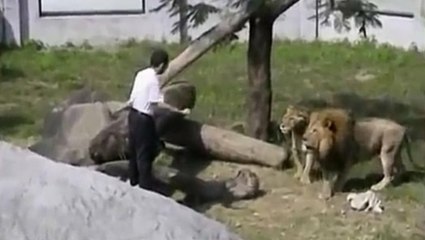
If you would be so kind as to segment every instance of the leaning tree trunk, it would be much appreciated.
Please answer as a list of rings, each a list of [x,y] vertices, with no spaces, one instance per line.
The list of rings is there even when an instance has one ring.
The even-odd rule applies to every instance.
[[[181,44],[185,44],[189,43],[190,39],[189,40],[188,25],[188,17],[187,17],[189,9],[188,4],[188,0],[182,0],[180,1],[179,2],[179,26],[180,42]]]
[[[263,14],[260,16],[252,16],[249,21],[250,28],[249,33],[248,60],[248,93],[246,103],[248,111],[247,116],[247,133],[250,136],[267,142],[269,129],[271,112],[272,91],[271,88],[271,76],[270,69],[273,27],[274,19],[270,14]]]
[[[199,58],[205,53],[229,35],[240,30],[249,19],[253,13],[257,11],[261,7],[263,7],[264,1],[245,1],[246,3],[236,12],[231,14],[225,18],[215,26],[205,32],[191,43],[186,49],[170,62],[169,66],[166,71],[161,76],[161,88],[168,84],[176,75],[185,70],[188,66]],[[268,1],[268,8],[272,10],[270,15],[273,20],[300,0],[275,0],[273,1]]]
[[[205,32],[191,43],[184,51],[171,61],[166,71],[161,76],[161,88],[165,87],[172,79],[174,77],[187,68],[188,66],[221,41],[227,36],[241,29],[251,16],[261,5],[261,1],[256,1],[255,4],[245,4],[235,13],[228,16],[215,26]]]

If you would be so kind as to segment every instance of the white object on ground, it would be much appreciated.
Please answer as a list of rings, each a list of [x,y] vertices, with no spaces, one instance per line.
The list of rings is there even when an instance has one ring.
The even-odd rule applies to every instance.
[[[348,194],[346,200],[349,202],[350,206],[353,210],[364,211],[371,211],[377,213],[382,213],[384,209],[383,210],[382,202],[378,197],[372,190],[368,190],[368,191],[361,193],[352,193]]]

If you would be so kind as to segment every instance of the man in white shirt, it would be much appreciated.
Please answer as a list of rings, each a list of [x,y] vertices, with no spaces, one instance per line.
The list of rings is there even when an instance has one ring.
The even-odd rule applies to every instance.
[[[138,185],[142,188],[151,190],[153,182],[152,171],[152,165],[158,153],[158,148],[159,138],[153,117],[154,108],[159,107],[163,107],[186,114],[190,112],[189,108],[181,111],[163,102],[163,95],[160,91],[160,85],[158,75],[163,73],[168,66],[169,57],[166,51],[159,49],[153,52],[150,59],[150,67],[140,71],[136,75],[127,105],[131,107],[128,118],[129,130],[129,148],[130,153],[129,166],[129,172],[130,184],[133,186]]]

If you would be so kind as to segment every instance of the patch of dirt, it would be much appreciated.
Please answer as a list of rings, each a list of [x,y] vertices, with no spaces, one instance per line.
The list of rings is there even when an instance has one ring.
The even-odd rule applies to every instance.
[[[379,195],[383,201],[385,210],[382,215],[360,212],[355,212],[349,209],[345,201],[346,193],[340,193],[327,202],[317,198],[321,184],[316,182],[308,186],[304,186],[292,177],[293,170],[280,171],[252,166],[244,166],[221,162],[213,162],[207,169],[200,174],[204,178],[212,178],[232,175],[236,169],[246,167],[258,174],[261,180],[261,188],[266,194],[255,199],[233,203],[232,208],[227,208],[219,204],[201,206],[198,210],[215,219],[226,224],[232,229],[237,232],[246,240],[277,239],[359,239],[410,239],[413,234],[417,213],[420,207],[417,203],[397,200],[387,202],[384,195]]]

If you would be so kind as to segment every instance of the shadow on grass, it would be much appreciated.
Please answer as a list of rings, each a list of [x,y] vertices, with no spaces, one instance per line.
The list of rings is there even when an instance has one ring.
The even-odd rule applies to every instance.
[[[25,76],[24,72],[22,70],[6,65],[0,63],[0,83],[3,82],[7,82],[12,81],[15,79],[20,78]]]
[[[383,178],[383,174],[372,173],[363,178],[351,178],[345,183],[343,192],[364,191],[368,190],[371,186],[379,182]],[[406,171],[401,175],[395,178],[391,185],[395,187],[401,186],[406,183],[417,182],[423,182],[425,178],[425,172],[413,171]]]
[[[22,125],[28,124],[32,124],[32,120],[31,120],[26,116],[21,114],[15,113],[2,113],[4,114],[0,114],[0,134],[3,134],[8,135],[16,131],[17,128]]]
[[[230,209],[238,210],[243,209],[234,204],[238,202],[247,201],[251,201],[254,199],[260,198],[266,195],[267,193],[264,189],[260,189],[254,197],[248,199],[240,200],[230,200],[222,199],[213,201],[209,201],[199,202],[195,200],[195,201],[189,198],[184,200],[185,201],[179,202],[191,208],[196,211],[201,213],[205,213],[215,205],[220,204],[224,207]]]

